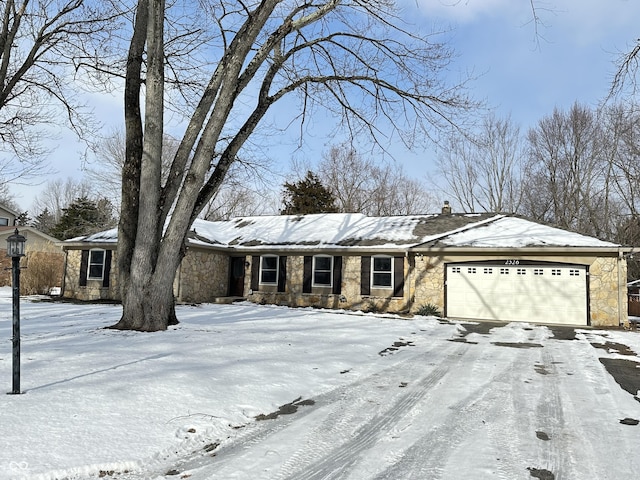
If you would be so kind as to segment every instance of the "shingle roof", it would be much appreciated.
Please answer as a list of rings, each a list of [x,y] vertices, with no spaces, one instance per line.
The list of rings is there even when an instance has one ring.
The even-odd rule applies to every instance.
[[[330,214],[258,216],[241,217],[223,221],[207,221],[199,219],[194,222],[188,240],[191,245],[252,251],[268,249],[291,250],[344,249],[406,250],[415,247],[422,249],[456,247],[493,248],[548,247],[574,247],[615,248],[619,245],[512,216],[485,213],[479,214],[447,214],[371,217],[355,213],[347,214]],[[117,242],[117,228],[66,241],[67,244],[104,244]]]

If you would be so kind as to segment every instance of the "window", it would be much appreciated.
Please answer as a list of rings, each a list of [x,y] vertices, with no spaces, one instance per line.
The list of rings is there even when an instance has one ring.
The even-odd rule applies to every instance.
[[[551,271],[551,275],[554,276],[561,276],[561,270],[559,269],[552,269]]]
[[[88,271],[87,278],[93,280],[103,280],[104,273],[105,259],[105,250],[94,249],[89,251]]]
[[[500,268],[500,274],[503,275],[508,275],[509,273],[509,269],[507,268]]]
[[[493,270],[492,268],[484,268],[484,274],[492,274]]]
[[[332,284],[333,256],[313,256],[313,286],[330,287]]]
[[[517,275],[526,275],[526,269],[522,268],[518,268],[517,271]]]
[[[277,285],[278,275],[278,256],[261,256],[260,261],[260,283],[263,284]]]
[[[580,271],[577,269],[570,269],[569,271],[569,275],[572,276],[580,276]]]
[[[0,226],[8,226],[9,224],[9,219],[4,217],[0,217]]]
[[[476,268],[474,267],[468,267],[467,271],[468,271],[469,274],[475,274],[476,272]]]
[[[452,267],[452,273],[461,273],[461,268],[459,267]]]
[[[374,256],[372,259],[372,287],[377,288],[393,288],[393,277],[392,272],[393,258],[385,256]]]
[[[543,270],[543,269],[536,268],[535,270],[534,268],[534,275],[541,276],[542,276],[544,271]]]

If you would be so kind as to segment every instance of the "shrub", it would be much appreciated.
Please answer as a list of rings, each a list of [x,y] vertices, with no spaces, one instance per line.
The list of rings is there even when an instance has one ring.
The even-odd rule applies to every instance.
[[[61,284],[64,266],[64,255],[60,253],[36,251],[29,251],[21,264],[22,268],[20,282],[21,294],[31,295],[36,294],[47,294],[52,287],[59,287]]]
[[[416,312],[417,315],[428,316],[435,316],[440,317],[441,313],[439,309],[436,305],[429,303],[420,306]]]

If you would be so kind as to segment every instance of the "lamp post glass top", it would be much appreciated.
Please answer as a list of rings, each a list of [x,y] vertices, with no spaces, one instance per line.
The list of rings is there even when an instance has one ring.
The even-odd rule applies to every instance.
[[[17,227],[14,233],[7,238],[7,252],[8,256],[13,257],[21,257],[25,255],[25,246],[26,238],[19,234]]]

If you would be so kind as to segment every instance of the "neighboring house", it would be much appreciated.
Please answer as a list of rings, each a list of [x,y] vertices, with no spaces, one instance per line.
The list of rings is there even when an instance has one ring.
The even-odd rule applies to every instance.
[[[616,326],[627,323],[626,268],[625,254],[631,249],[608,242],[532,222],[518,217],[498,214],[452,214],[445,207],[442,214],[382,217],[370,217],[360,214],[330,214],[248,217],[216,222],[196,220],[188,237],[187,252],[175,277],[174,293],[178,302],[210,302],[238,298],[265,304],[411,313],[426,304],[436,305],[449,318],[602,326]],[[61,242],[67,256],[63,296],[82,300],[119,299],[116,264],[117,229]]]
[[[19,214],[15,212],[7,207],[0,205],[0,227],[14,226],[17,218]]]
[[[37,293],[48,293],[50,288],[61,287],[64,268],[64,256],[58,240],[32,227],[24,226],[0,226],[0,247],[5,252],[0,254],[0,285],[5,286],[11,285],[11,259],[6,252],[7,238],[14,233],[17,227],[19,234],[26,238],[25,248],[26,258],[22,259],[20,265],[23,270],[21,274],[21,291],[28,294]]]

